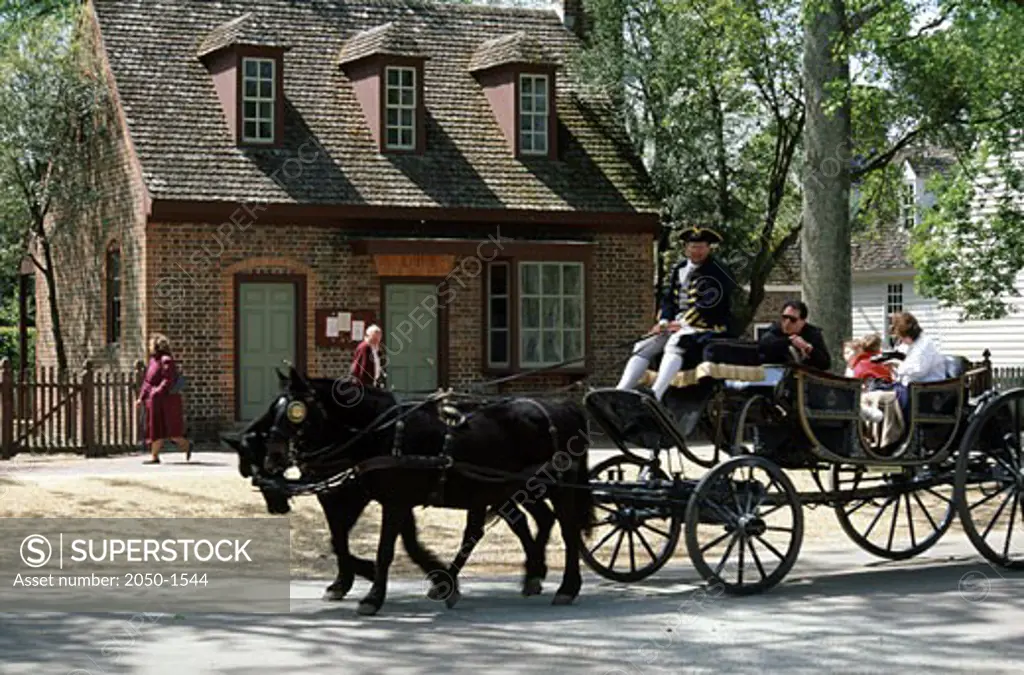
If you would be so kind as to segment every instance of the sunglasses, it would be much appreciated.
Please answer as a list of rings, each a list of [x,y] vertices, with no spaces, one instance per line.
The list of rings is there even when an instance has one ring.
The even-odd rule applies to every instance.
[[[782,314],[781,316],[781,320],[785,322],[795,322],[799,320],[799,317],[790,315]]]

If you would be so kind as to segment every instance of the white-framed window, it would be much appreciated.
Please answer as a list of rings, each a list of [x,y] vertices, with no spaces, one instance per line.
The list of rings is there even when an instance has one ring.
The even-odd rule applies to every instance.
[[[495,262],[488,265],[487,285],[488,293],[487,321],[488,339],[488,365],[495,367],[507,366],[511,365],[510,302],[511,289],[510,266],[509,262]]]
[[[276,83],[275,73],[276,63],[274,59],[247,57],[242,62],[243,76],[243,135],[243,140],[249,142],[273,142],[274,138]]]
[[[906,229],[912,229],[916,223],[916,213],[917,209],[916,198],[916,184],[912,181],[905,181],[902,186],[901,196],[900,219],[901,225]]]
[[[887,331],[891,322],[891,318],[893,314],[903,311],[903,283],[888,283],[886,291],[886,300],[885,313],[883,325]]]
[[[519,148],[521,153],[531,155],[544,155],[548,153],[549,88],[547,75],[520,74],[519,89]]]
[[[524,262],[519,262],[519,359],[521,367],[541,367],[578,359],[582,362],[585,355],[584,309],[585,305],[584,283],[584,265],[580,262]]]
[[[386,147],[396,149],[414,149],[416,145],[415,131],[416,125],[416,69],[412,67],[390,67],[386,68]]]
[[[768,323],[755,323],[753,331],[754,331],[754,337],[755,341],[758,341],[771,329],[772,325],[769,321]]]

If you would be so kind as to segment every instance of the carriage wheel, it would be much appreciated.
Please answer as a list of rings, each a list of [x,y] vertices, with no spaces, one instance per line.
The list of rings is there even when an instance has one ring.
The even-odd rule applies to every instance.
[[[741,455],[726,461],[708,473],[698,484],[688,504],[686,514],[686,546],[695,568],[709,584],[721,586],[725,592],[736,595],[752,594],[772,588],[783,579],[795,562],[802,544],[803,516],[800,499],[790,480],[777,465],[760,456]]]
[[[1022,444],[1024,425],[1024,389],[1016,389],[1005,393],[987,406],[969,428],[961,445],[957,461],[955,500],[962,526],[976,549],[988,560],[1002,566],[1017,569],[1024,568],[1024,463]]]
[[[769,405],[768,399],[764,395],[756,394],[745,401],[737,416],[733,430],[731,450],[733,454],[755,454],[759,443],[759,427],[756,421],[760,415],[763,420],[765,416],[765,407]],[[749,424],[752,417],[756,423]]]
[[[933,485],[935,476],[932,469],[912,468],[890,472],[873,471],[869,468],[836,464],[831,469],[831,486],[833,490],[861,490],[883,488],[893,491],[891,495],[868,499],[853,499],[834,506],[841,527],[856,544],[873,555],[892,560],[904,560],[920,554],[938,542],[950,526],[954,518],[953,485],[948,482]]]
[[[672,479],[662,470],[633,457],[620,455],[604,460],[590,471],[590,482],[595,491],[595,504],[598,520],[588,541],[582,541],[581,556],[591,569],[605,578],[622,582],[633,582],[645,578],[658,570],[672,557],[679,539],[681,527],[681,509],[665,501],[629,500],[627,490],[642,495],[644,489],[667,488],[672,485]],[[614,488],[615,492],[602,497],[601,487]]]

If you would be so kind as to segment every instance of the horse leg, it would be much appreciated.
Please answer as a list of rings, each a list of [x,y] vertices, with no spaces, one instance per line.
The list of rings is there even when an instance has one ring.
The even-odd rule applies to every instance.
[[[360,602],[356,612],[361,615],[374,615],[379,611],[385,599],[389,568],[394,558],[396,540],[401,532],[405,521],[411,513],[411,509],[404,507],[390,507],[383,505],[380,539],[379,537],[374,580],[369,592]]]
[[[535,541],[530,535],[529,530],[521,517],[511,519],[511,514],[507,515],[503,513],[510,527],[516,533],[523,545],[527,555],[526,562],[526,567],[522,594],[527,597],[540,594],[542,590],[542,582],[546,576],[547,571],[546,560],[546,548],[555,519],[555,515],[543,499],[524,501],[524,507],[532,515],[538,526],[538,532]]]
[[[337,490],[331,492],[316,494],[327,521],[331,536],[332,547],[337,560],[338,572],[336,579],[326,589],[323,598],[329,601],[341,601],[351,589],[355,574],[372,581],[374,577],[374,568],[373,561],[352,556],[349,550],[349,532],[370,500],[360,490]]]
[[[415,521],[411,507],[401,533],[404,547],[411,559],[427,574],[427,578],[432,585],[426,596],[432,600],[445,600],[448,607],[452,608],[461,596],[455,579],[440,560],[435,557],[431,552],[421,545],[418,539]]]
[[[594,521],[592,492],[584,487],[588,485],[588,453],[584,450],[582,457],[578,459],[577,468],[570,485],[552,492],[551,499],[559,525],[565,548],[565,569],[562,582],[553,600],[553,605],[570,605],[578,595],[582,584],[579,548],[583,536],[591,531]]]

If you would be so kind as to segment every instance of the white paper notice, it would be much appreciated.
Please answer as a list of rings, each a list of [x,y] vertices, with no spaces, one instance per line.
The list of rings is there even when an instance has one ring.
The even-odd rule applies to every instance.
[[[364,332],[365,322],[363,321],[356,320],[351,322],[351,337],[353,341],[361,341],[364,337]]]
[[[333,317],[327,316],[326,329],[327,337],[331,338],[335,338],[339,336],[339,323],[337,317]]]
[[[337,314],[338,322],[338,328],[340,332],[350,332],[352,328],[351,312],[341,312]]]

